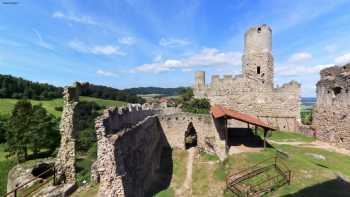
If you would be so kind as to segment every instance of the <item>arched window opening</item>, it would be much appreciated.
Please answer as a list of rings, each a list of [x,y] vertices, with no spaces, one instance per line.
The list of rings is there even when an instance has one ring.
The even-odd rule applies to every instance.
[[[190,122],[185,133],[185,148],[188,149],[192,147],[196,147],[197,145],[197,133],[194,127],[192,122]]]
[[[333,89],[334,95],[337,95],[341,93],[342,88],[340,87],[334,87]]]

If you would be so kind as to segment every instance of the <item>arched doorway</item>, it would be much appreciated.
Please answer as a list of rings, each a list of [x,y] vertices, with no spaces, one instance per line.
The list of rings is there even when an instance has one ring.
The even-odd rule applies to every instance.
[[[197,134],[192,122],[190,122],[185,133],[185,148],[188,149],[192,147],[196,147],[197,145]]]

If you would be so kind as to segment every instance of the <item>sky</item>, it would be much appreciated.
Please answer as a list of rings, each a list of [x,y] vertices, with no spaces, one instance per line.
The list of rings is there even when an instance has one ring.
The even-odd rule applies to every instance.
[[[336,64],[340,65],[350,61],[350,0],[295,0],[291,1],[241,0],[174,0],[170,1],[132,0],[55,0],[0,0],[0,74],[9,74],[31,80],[62,86],[68,85],[76,81],[86,81],[96,84],[105,85],[120,89],[134,87],[144,87],[148,86],[167,87],[190,86],[194,83],[194,71],[205,70],[208,83],[212,74],[240,74],[244,32],[250,27],[267,23],[272,29],[272,39],[274,62],[274,80],[276,86],[294,80],[302,84],[302,96],[315,96],[315,85],[319,78],[319,70]]]

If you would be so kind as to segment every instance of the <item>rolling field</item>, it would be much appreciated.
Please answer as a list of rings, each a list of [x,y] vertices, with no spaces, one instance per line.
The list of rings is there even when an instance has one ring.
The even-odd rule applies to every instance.
[[[57,118],[60,117],[61,113],[60,111],[55,110],[55,107],[59,107],[63,106],[63,99],[52,99],[54,100],[42,101],[34,100],[30,100],[33,105],[36,105],[41,103],[46,110]],[[97,103],[98,105],[106,107],[115,106],[122,106],[127,104],[126,102],[120,101],[110,100],[98,99],[100,98],[87,97],[81,96],[80,99],[82,101],[93,101]],[[11,114],[12,110],[13,110],[14,106],[18,100],[16,99],[0,99],[0,115],[6,115],[4,116]]]

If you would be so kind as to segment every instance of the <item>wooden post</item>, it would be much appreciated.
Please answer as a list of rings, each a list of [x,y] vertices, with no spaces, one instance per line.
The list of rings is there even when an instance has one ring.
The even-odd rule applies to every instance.
[[[255,124],[255,135],[257,135],[257,126]]]
[[[265,127],[264,130],[264,150],[266,147],[266,139],[267,131],[268,131]]]
[[[226,154],[227,154],[229,150],[228,142],[228,138],[227,123],[227,118],[225,115],[224,119],[225,117],[224,121],[224,125],[225,139],[225,150]]]

